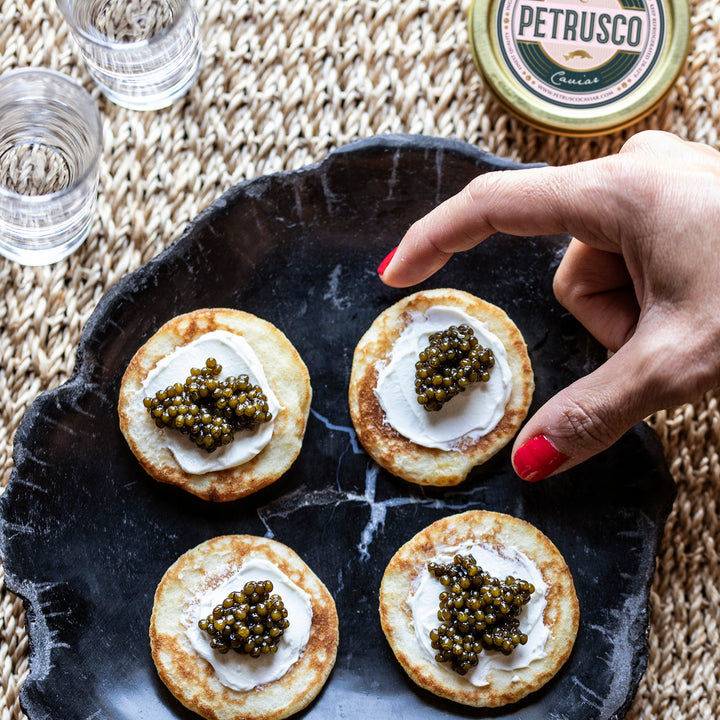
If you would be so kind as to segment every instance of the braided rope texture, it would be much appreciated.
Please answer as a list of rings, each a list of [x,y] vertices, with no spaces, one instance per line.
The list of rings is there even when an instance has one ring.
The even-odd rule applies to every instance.
[[[69,74],[91,92],[103,116],[104,134],[98,212],[88,241],[68,259],[49,267],[25,268],[0,258],[0,477],[0,488],[10,479],[13,432],[38,392],[60,385],[70,376],[81,329],[101,296],[119,278],[149,260],[178,236],[189,221],[234,183],[270,172],[300,168],[353,139],[388,132],[406,132],[459,138],[501,156],[525,162],[543,161],[557,165],[615,153],[631,133],[653,127],[718,147],[717,99],[720,94],[720,7],[715,0],[691,0],[692,32],[689,59],[670,96],[646,119],[629,130],[598,138],[567,139],[535,131],[506,114],[484,87],[472,63],[466,28],[469,1],[425,0],[312,0],[198,0],[204,46],[202,72],[187,96],[162,111],[141,113],[125,110],[107,101],[92,83],[53,0],[0,0],[0,74],[15,67],[44,66]],[[716,501],[720,494],[720,412],[716,395],[708,394],[700,403],[656,414],[650,421],[663,443],[678,490],[661,549],[652,593],[649,663],[628,720],[719,718],[720,638],[720,565],[718,561],[719,524]],[[22,602],[4,588],[0,574],[1,607],[0,620],[0,720],[25,720],[17,696],[29,668]]]

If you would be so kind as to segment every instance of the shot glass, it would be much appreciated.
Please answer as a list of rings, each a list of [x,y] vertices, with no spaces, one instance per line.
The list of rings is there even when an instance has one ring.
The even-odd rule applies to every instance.
[[[28,68],[8,72],[0,76],[0,254],[23,265],[41,265],[57,262],[77,249],[88,236],[96,207],[100,155],[102,144],[102,123],[97,107],[89,95],[66,75],[46,69]]]
[[[192,0],[57,0],[58,5],[70,28],[88,70],[105,95],[118,105],[136,110],[152,110],[166,107],[187,92],[199,72],[201,57],[198,16]]]

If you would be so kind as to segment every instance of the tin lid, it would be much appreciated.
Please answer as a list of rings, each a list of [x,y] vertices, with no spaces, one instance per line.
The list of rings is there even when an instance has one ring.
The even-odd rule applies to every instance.
[[[508,110],[529,124],[546,131],[567,135],[584,136],[604,134],[628,126],[651,112],[671,89],[683,66],[689,44],[690,22],[688,0],[473,0],[468,19],[470,42],[475,63],[488,86]]]

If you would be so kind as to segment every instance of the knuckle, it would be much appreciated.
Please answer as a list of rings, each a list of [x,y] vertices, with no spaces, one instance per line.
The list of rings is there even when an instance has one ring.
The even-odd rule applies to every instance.
[[[464,187],[463,191],[468,202],[474,206],[480,208],[486,208],[491,207],[502,200],[507,190],[504,175],[502,171],[493,171],[476,176]]]
[[[570,399],[561,410],[569,435],[568,439],[580,439],[583,446],[599,450],[610,446],[623,432],[625,428],[620,428],[603,413],[598,412],[597,408],[584,406]]]
[[[573,301],[576,297],[577,285],[574,280],[572,275],[572,271],[568,271],[567,266],[561,262],[553,278],[553,282],[552,286],[555,297],[560,304],[567,309],[573,305]]]
[[[463,189],[462,193],[467,204],[473,207],[480,207],[487,199],[488,195],[492,193],[493,178],[491,174],[485,174],[474,177]]]
[[[636,133],[626,140],[621,149],[620,152],[636,151],[650,148],[654,148],[661,139],[663,135],[662,131],[650,130],[645,130]]]

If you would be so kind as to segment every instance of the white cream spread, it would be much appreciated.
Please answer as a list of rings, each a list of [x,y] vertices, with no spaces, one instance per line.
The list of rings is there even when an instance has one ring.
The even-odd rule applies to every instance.
[[[219,330],[204,334],[188,344],[180,347],[160,360],[143,381],[139,400],[141,411],[147,413],[142,404],[142,397],[154,396],[156,392],[178,382],[184,382],[193,367],[203,368],[207,358],[212,357],[222,366],[221,379],[242,374],[248,375],[250,382],[261,387],[268,400],[268,406],[273,418],[251,430],[236,433],[232,442],[210,453],[197,446],[185,435],[171,429],[157,428],[157,442],[159,446],[167,448],[184,471],[193,474],[201,474],[239,466],[256,456],[269,442],[273,434],[274,420],[282,407],[270,387],[260,361],[250,345],[243,337],[224,330]]]
[[[501,341],[489,331],[486,324],[453,307],[437,306],[425,312],[410,313],[410,321],[394,344],[390,358],[377,364],[378,378],[375,393],[390,425],[410,440],[425,447],[449,450],[457,448],[464,439],[474,440],[491,432],[502,419],[512,388],[512,374],[508,364],[506,351]],[[432,333],[465,323],[472,328],[480,344],[491,349],[495,357],[495,365],[490,373],[490,381],[474,383],[449,401],[438,411],[428,412],[418,403],[414,384],[416,363],[420,352],[427,347]]]
[[[455,554],[472,554],[480,567],[495,577],[503,579],[509,575],[526,580],[534,585],[535,590],[530,600],[521,610],[519,616],[521,631],[528,636],[526,645],[519,645],[508,655],[498,652],[483,650],[478,657],[478,665],[465,676],[461,676],[473,685],[480,687],[488,684],[488,672],[492,670],[513,671],[528,667],[532,661],[546,657],[545,647],[550,631],[543,621],[546,600],[547,586],[538,567],[525,555],[517,550],[496,548],[485,545],[469,544],[443,550],[432,560],[443,563],[451,562]],[[429,634],[431,630],[438,627],[439,594],[446,588],[425,567],[413,585],[407,600],[411,613],[415,636],[424,653],[435,662],[436,651],[432,648]],[[437,663],[451,673],[456,674],[449,666],[443,663]]]
[[[194,650],[211,664],[220,683],[233,690],[246,691],[279,679],[296,663],[306,646],[309,638],[312,622],[311,596],[296,584],[274,565],[263,558],[249,558],[242,566],[238,572],[197,600],[189,612],[186,634]],[[233,651],[222,654],[210,648],[209,635],[198,628],[198,621],[206,617],[232,592],[241,591],[246,581],[269,580],[273,583],[273,592],[280,595],[287,610],[289,625],[284,632],[276,653],[269,653],[256,658]]]

